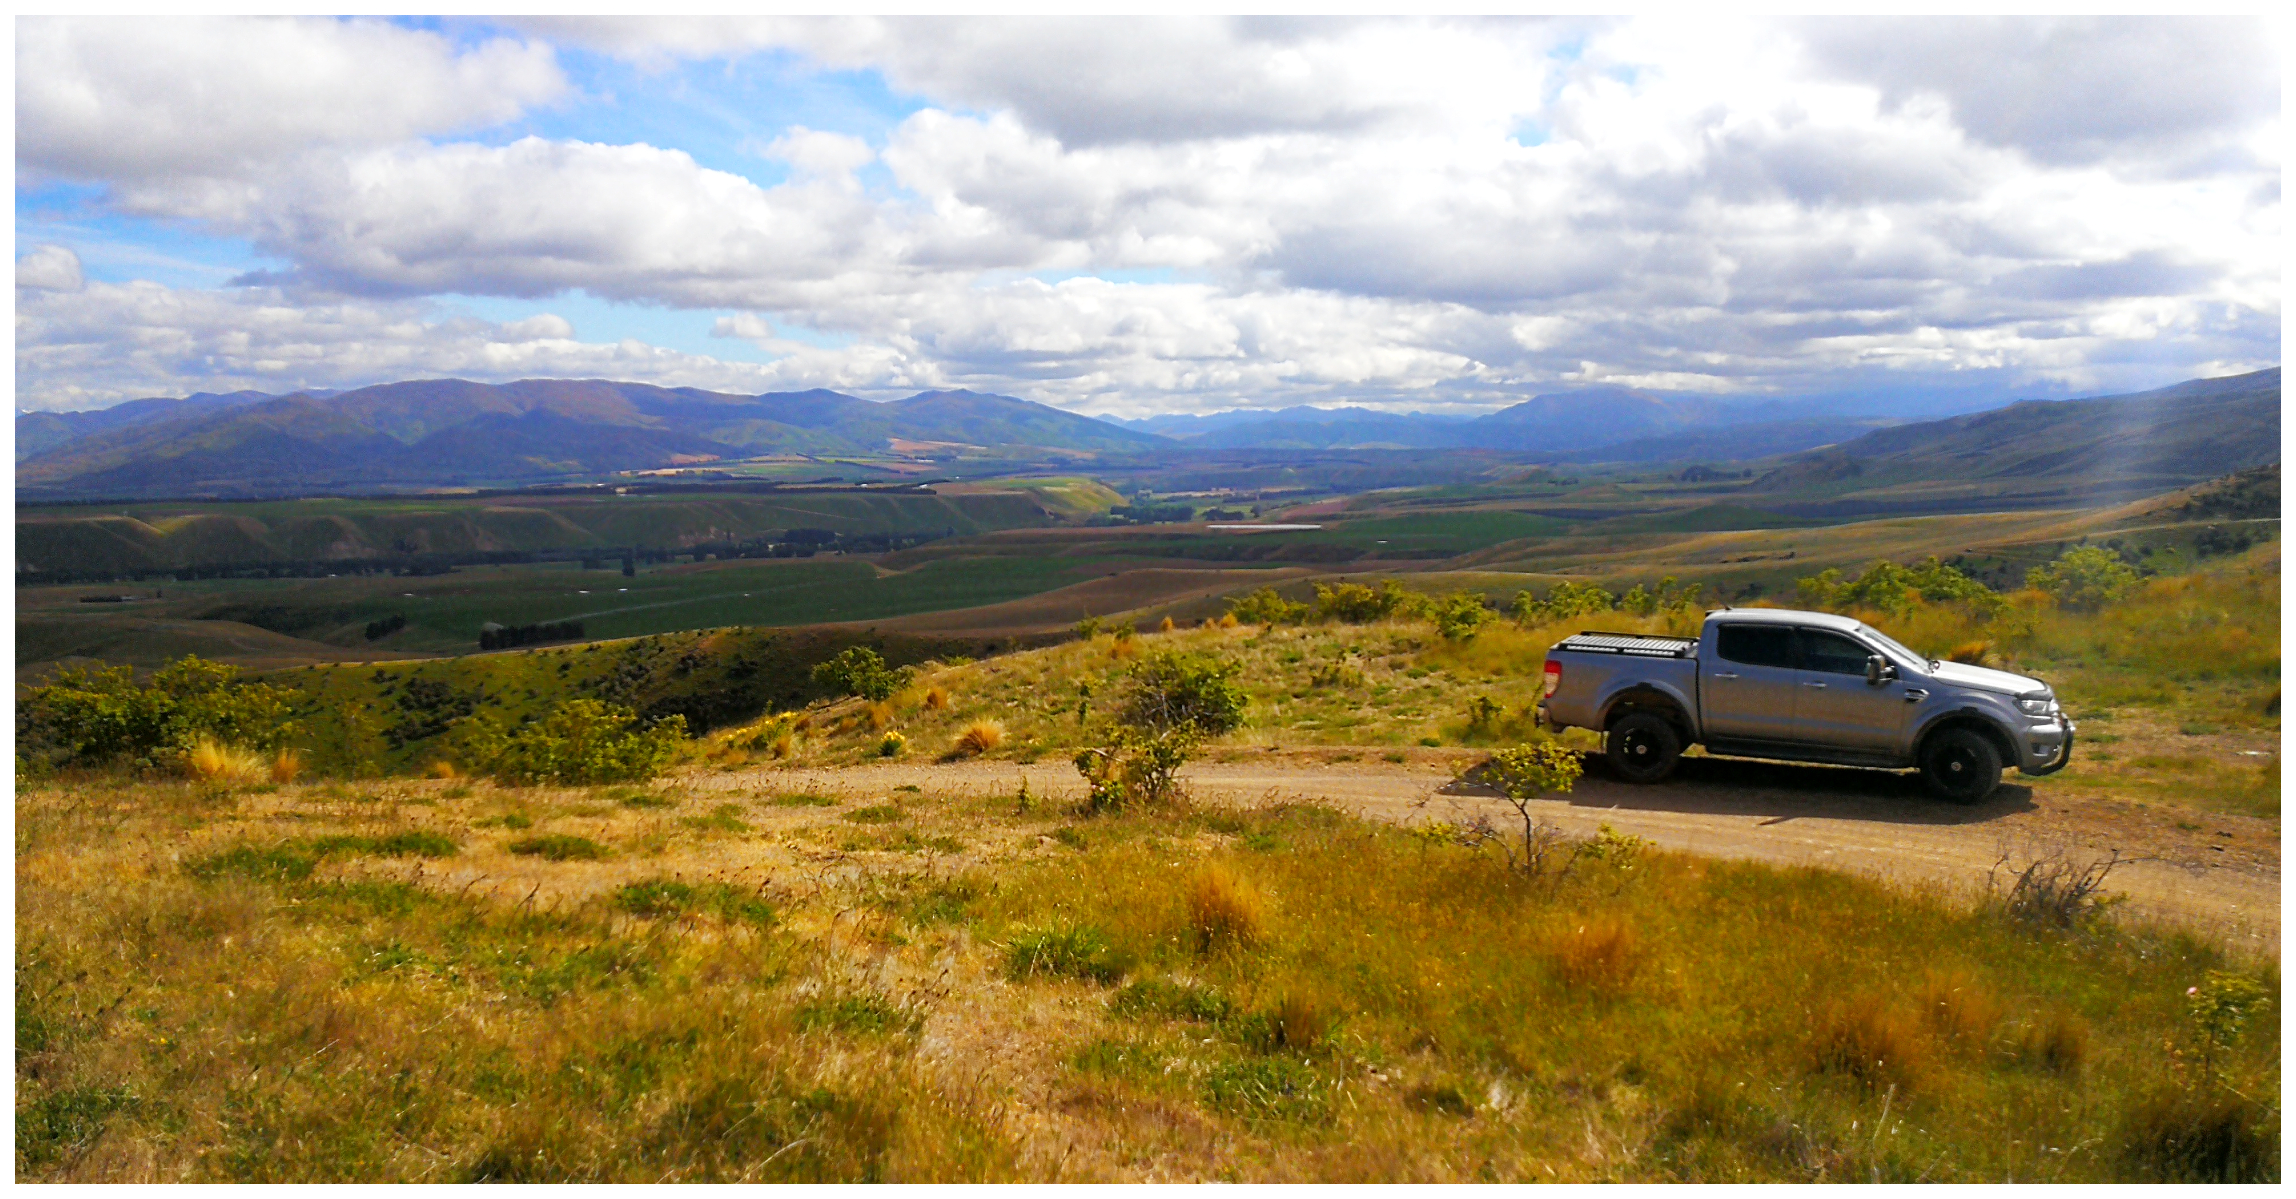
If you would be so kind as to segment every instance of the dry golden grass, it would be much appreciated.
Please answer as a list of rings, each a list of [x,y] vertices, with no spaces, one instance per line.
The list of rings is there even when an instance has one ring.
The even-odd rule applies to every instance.
[[[893,705],[889,702],[872,702],[865,708],[868,726],[873,730],[883,730],[893,722],[895,715]]]
[[[1999,665],[1999,658],[1992,640],[1980,639],[1960,643],[1948,650],[1945,657],[1953,662],[1982,667],[1995,667]]]
[[[777,760],[787,760],[795,758],[801,751],[802,746],[798,734],[793,730],[785,730],[777,735],[772,741],[770,747],[770,755]]]
[[[950,695],[947,689],[941,686],[936,685],[926,688],[923,700],[923,707],[929,711],[946,711],[950,705]]]
[[[1551,952],[1558,975],[1571,988],[1615,992],[1628,985],[1643,962],[1640,940],[1632,925],[1615,916],[1598,915],[1585,918],[1556,938]]]
[[[303,754],[299,751],[291,748],[281,748],[274,756],[270,764],[269,777],[274,784],[285,785],[293,783],[302,772],[305,765]]]
[[[1882,995],[1864,994],[1836,1004],[1820,1018],[1812,1048],[1819,1068],[1848,1075],[1877,1088],[1884,1084],[1911,1091],[1930,1069],[1931,1047],[1918,1018]]]
[[[1167,614],[1162,620],[1159,626],[1159,631],[1167,633],[1174,631],[1176,626],[1172,617]]]
[[[1223,629],[1233,629],[1237,627],[1239,622],[1233,613],[1224,613],[1218,618],[1217,625]]]
[[[2087,1022],[2077,1014],[2061,1008],[2056,1008],[2041,1014],[2024,1025],[2018,1041],[2019,1056],[2027,1061],[2061,1075],[2077,1076],[2088,1061],[2091,1031]]]
[[[186,783],[31,788],[18,802],[18,1175],[42,1181],[865,1181],[1572,1181],[2030,1178],[2036,1147],[2114,1137],[2134,1100],[2158,1091],[2187,980],[2227,963],[2190,938],[2007,936],[1995,916],[1842,876],[1648,854],[1628,872],[1600,862],[1534,883],[1483,854],[1360,824],[1323,808],[1181,809],[1085,819],[1045,801],[1020,810],[1010,794],[897,793],[895,821],[857,829],[838,812],[884,801],[878,789],[789,796],[780,770],[685,775],[674,807],[632,805],[623,789],[518,789],[397,780],[230,793]],[[2079,1014],[2097,1046],[2079,1079],[2006,1053],[1932,1055],[1920,1088],[1891,1091],[1907,1045],[1935,1045],[1920,1005],[1818,1021],[1833,994],[1901,995],[1891,961],[1957,962],[1972,943],[1989,948],[1959,969],[2015,1011]],[[1557,935],[1606,918],[1636,931],[1633,1003],[1568,984],[1551,958]],[[1201,953],[1189,885],[1218,871],[1247,880],[1268,913],[1248,947]],[[1010,978],[1005,947],[1052,930],[1125,964],[1115,982],[1058,971]],[[2263,1024],[2226,1060],[2248,1094],[2277,1066],[2277,1039]],[[2093,1153],[2062,1162],[2066,1182],[2154,1177],[2168,1170]],[[510,843],[539,836],[587,837],[609,851],[594,861],[515,855]],[[700,818],[730,805],[737,828]]]
[[[436,779],[449,780],[459,777],[458,768],[450,761],[442,758],[435,759],[429,763],[424,772],[425,777]]]
[[[1963,970],[1928,973],[1915,999],[1934,1032],[1968,1045],[1983,1046],[2003,1017],[2004,1007],[1971,972]]]
[[[1208,952],[1249,945],[1259,940],[1265,929],[1265,901],[1258,889],[1239,877],[1224,864],[1214,862],[1199,870],[1189,882],[1186,899],[1189,921],[1198,950]]]
[[[983,719],[970,722],[955,739],[950,752],[958,757],[973,757],[995,750],[1004,742],[1006,735],[1005,727],[999,720]]]
[[[227,783],[251,783],[270,778],[270,765],[259,754],[237,747],[225,745],[210,738],[200,737],[186,756],[186,766],[193,775],[205,781]]]

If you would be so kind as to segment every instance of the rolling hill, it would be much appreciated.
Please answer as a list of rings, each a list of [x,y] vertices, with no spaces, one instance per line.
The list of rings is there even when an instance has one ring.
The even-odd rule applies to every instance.
[[[1789,458],[1756,481],[1749,491],[1811,500],[1921,501],[1984,494],[2015,502],[2154,494],[2280,460],[2280,371],[2276,368],[2239,376],[2194,380],[2146,393],[2065,401],[2027,401],[1982,413],[1880,429],[1828,448]]]
[[[432,380],[379,385],[333,395],[195,397],[185,401],[141,401],[134,413],[28,414],[19,418],[20,437],[31,432],[38,448],[18,462],[18,493],[22,498],[250,497],[364,489],[527,482],[782,453],[825,455],[883,454],[895,440],[979,448],[1026,447],[1088,452],[1149,450],[1172,444],[1162,437],[1024,400],[964,391],[935,391],[881,404],[826,390],[746,396],[593,380],[529,380],[503,385]]]

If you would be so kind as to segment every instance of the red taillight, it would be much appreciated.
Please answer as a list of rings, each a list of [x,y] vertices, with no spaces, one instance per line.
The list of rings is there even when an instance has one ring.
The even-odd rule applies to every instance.
[[[1544,671],[1543,694],[1550,697],[1558,690],[1562,675],[1562,664],[1558,661],[1550,659],[1545,662]]]

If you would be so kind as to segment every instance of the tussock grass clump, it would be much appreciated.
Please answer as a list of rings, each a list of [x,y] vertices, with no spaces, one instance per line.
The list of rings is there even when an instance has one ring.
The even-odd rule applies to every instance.
[[[601,860],[610,855],[604,846],[587,838],[565,834],[543,834],[513,841],[506,847],[509,853],[521,856],[536,856],[552,861]]]
[[[1959,643],[1945,653],[1946,659],[1953,662],[1982,667],[1996,667],[2001,663],[1993,640],[1979,639]]]
[[[1965,970],[1934,972],[1927,974],[1916,998],[1932,1030],[1941,1036],[1972,1045],[1982,1045],[1998,1025],[2004,1014],[2003,1006],[1974,975]]]
[[[1100,929],[1087,925],[1072,925],[1021,934],[1008,944],[1006,952],[1006,976],[1018,980],[1033,976],[1074,977],[1106,985],[1119,981],[1132,967],[1136,956],[1112,943]]]
[[[443,780],[451,780],[457,778],[459,774],[457,767],[450,761],[442,758],[432,760],[425,768],[424,773],[427,778]]]
[[[849,995],[812,1002],[800,1007],[794,1012],[794,1022],[801,1031],[826,1030],[853,1035],[883,1035],[915,1032],[922,1024],[922,1016],[875,995]]]
[[[835,807],[840,802],[832,797],[816,793],[807,792],[776,796],[769,801],[773,806],[784,807]]]
[[[303,771],[306,762],[301,752],[290,748],[281,748],[273,757],[270,765],[269,776],[271,782],[281,785],[291,784]]]
[[[2171,1088],[2156,1092],[2133,1110],[2120,1132],[2121,1159],[2139,1177],[2150,1181],[2200,1183],[2275,1183],[2281,1180],[2277,1111],[2225,1088],[2212,1086],[2201,1089]]]
[[[948,710],[951,702],[950,694],[946,688],[938,685],[933,685],[926,689],[923,699],[923,706],[926,710],[938,712]]]
[[[1838,1004],[1819,1018],[1811,1045],[1818,1069],[1850,1075],[1871,1086],[1893,1085],[1901,1090],[1909,1090],[1927,1073],[1932,1050],[1917,1018],[1880,995],[1866,994]]]
[[[842,814],[843,819],[856,823],[891,823],[900,821],[907,814],[899,805],[887,803],[850,810]]]
[[[865,710],[868,725],[873,730],[884,730],[894,721],[895,713],[891,701],[877,701],[868,704]]]
[[[2026,1024],[2021,1030],[2017,1044],[2018,1056],[2027,1063],[2060,1075],[2070,1077],[2079,1075],[2088,1059],[2091,1031],[2087,1022],[2075,1013],[2059,1008],[2044,1013]]]
[[[269,766],[261,756],[252,751],[224,744],[206,736],[195,741],[185,758],[186,766],[195,777],[208,782],[239,784],[257,782],[270,778]]]
[[[1198,951],[1211,952],[1248,946],[1262,938],[1265,921],[1265,900],[1258,890],[1223,864],[1211,863],[1196,873],[1187,887],[1186,900],[1190,926]]]
[[[1555,938],[1552,954],[1557,974],[1572,989],[1615,992],[1627,986],[1641,966],[1644,956],[1639,937],[1632,925],[1615,916],[1602,915],[1586,918]]]
[[[994,750],[1002,744],[1006,736],[1005,726],[999,721],[990,719],[972,721],[963,729],[952,745],[951,755],[960,758],[978,756]]]

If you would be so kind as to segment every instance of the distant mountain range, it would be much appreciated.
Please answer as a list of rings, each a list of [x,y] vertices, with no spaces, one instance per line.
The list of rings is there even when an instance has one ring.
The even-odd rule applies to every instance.
[[[1545,395],[1481,417],[1302,407],[1116,421],[1091,418],[1019,398],[941,390],[881,404],[826,390],[747,396],[604,381],[532,380],[494,386],[451,379],[387,384],[338,393],[235,393],[137,401],[93,412],[19,414],[17,494],[26,499],[265,496],[452,485],[524,483],[788,453],[811,455],[1051,450],[1129,458],[1193,450],[1502,450],[1552,462],[1720,462],[1794,456],[1762,486],[1801,491],[1812,485],[1869,488],[1893,479],[2092,475],[2186,481],[2278,459],[2278,368],[2234,378],[2199,380],[2141,395],[2070,401],[2030,401],[1979,414],[1913,424],[1832,414],[1816,401],[1743,401],[1605,387]]]
[[[31,428],[42,447],[17,462],[18,494],[27,498],[285,495],[363,488],[535,481],[784,453],[816,455],[882,454],[899,441],[992,449],[1009,446],[1123,452],[1171,446],[1165,438],[1024,400],[964,391],[929,392],[881,404],[826,390],[745,396],[602,381],[531,380],[502,385],[440,380],[379,385],[329,396],[241,394],[141,401],[96,413],[26,414],[18,418],[20,445]]]

